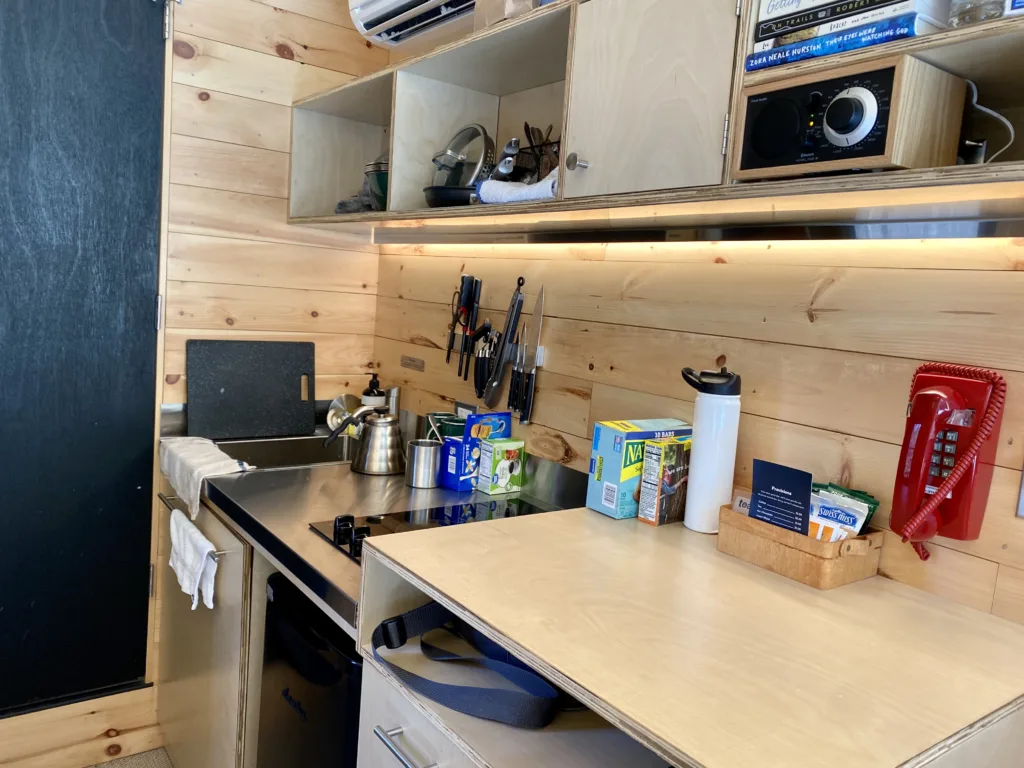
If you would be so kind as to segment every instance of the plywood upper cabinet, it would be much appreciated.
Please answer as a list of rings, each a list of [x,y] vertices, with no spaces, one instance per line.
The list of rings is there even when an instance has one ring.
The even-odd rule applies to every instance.
[[[567,198],[722,184],[724,161],[722,150],[725,119],[729,109],[736,39],[736,0],[592,0],[578,7],[571,77],[567,133],[562,154],[574,153],[589,166],[566,171],[563,186]]]

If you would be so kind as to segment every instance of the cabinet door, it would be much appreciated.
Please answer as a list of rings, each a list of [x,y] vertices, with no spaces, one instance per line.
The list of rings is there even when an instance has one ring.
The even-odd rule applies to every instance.
[[[590,166],[566,171],[563,185],[565,198],[720,184],[723,180],[724,158],[722,153],[725,119],[729,109],[735,50],[737,21],[735,0],[591,0],[578,7],[573,57],[565,155],[573,153]]]
[[[195,523],[215,547],[221,551],[215,581],[214,610],[207,609],[201,602],[195,611],[191,610],[191,598],[182,592],[166,558],[160,562],[160,640],[158,700],[158,719],[165,735],[167,751],[175,768],[230,768],[241,764],[241,726],[244,698],[241,685],[246,659],[243,637],[247,639],[250,595],[251,547],[239,539],[204,506]],[[168,523],[169,511],[165,510],[161,524],[164,533]]]

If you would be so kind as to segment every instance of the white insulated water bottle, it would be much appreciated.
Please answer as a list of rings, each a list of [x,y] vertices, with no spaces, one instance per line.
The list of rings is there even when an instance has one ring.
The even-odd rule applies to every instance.
[[[714,534],[718,532],[720,507],[731,503],[732,497],[739,422],[741,377],[723,367],[720,371],[703,371],[699,373],[688,367],[682,370],[684,380],[697,390],[693,422],[693,431],[684,521],[686,527],[697,532]]]

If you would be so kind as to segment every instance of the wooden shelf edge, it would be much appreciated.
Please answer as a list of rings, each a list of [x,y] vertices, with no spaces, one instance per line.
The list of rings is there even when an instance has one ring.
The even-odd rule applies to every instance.
[[[720,224],[754,224],[897,219],[934,220],[1024,217],[1024,161],[985,166],[958,166],[940,169],[897,171],[849,176],[746,183],[704,188],[548,202],[394,212],[377,212],[288,219],[290,224],[326,228],[358,223],[373,224],[377,232],[383,229],[457,227],[462,231],[497,227],[530,231],[589,228],[625,228]]]
[[[1024,36],[1024,16],[989,21],[965,27],[945,30],[928,35],[891,42],[854,51],[834,54],[752,72],[744,72],[742,87],[753,86],[817,72],[825,73],[848,65],[864,63],[900,54],[914,55],[950,46],[981,41],[992,38],[1015,34]],[[747,53],[743,53],[739,66],[745,69]]]

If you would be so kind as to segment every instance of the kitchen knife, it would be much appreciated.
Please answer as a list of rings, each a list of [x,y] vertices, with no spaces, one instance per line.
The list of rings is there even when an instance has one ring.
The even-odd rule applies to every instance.
[[[524,333],[526,348],[526,359],[524,365],[522,405],[520,412],[520,424],[530,424],[535,393],[537,362],[537,356],[540,343],[544,306],[544,287],[542,286],[538,294],[538,298],[533,311],[533,318],[532,333],[528,336]]]
[[[503,331],[499,339],[497,348],[493,360],[493,368],[484,393],[484,403],[487,408],[493,409],[497,405],[506,368],[510,364],[512,355],[514,336],[519,323],[524,299],[521,289],[526,280],[520,276],[517,283],[517,287],[512,296]]]
[[[519,403],[522,391],[522,383],[523,365],[524,361],[522,355],[522,339],[527,330],[525,324],[523,329],[516,341],[515,354],[513,359],[508,396],[507,407],[510,411],[515,412],[519,411]]]

